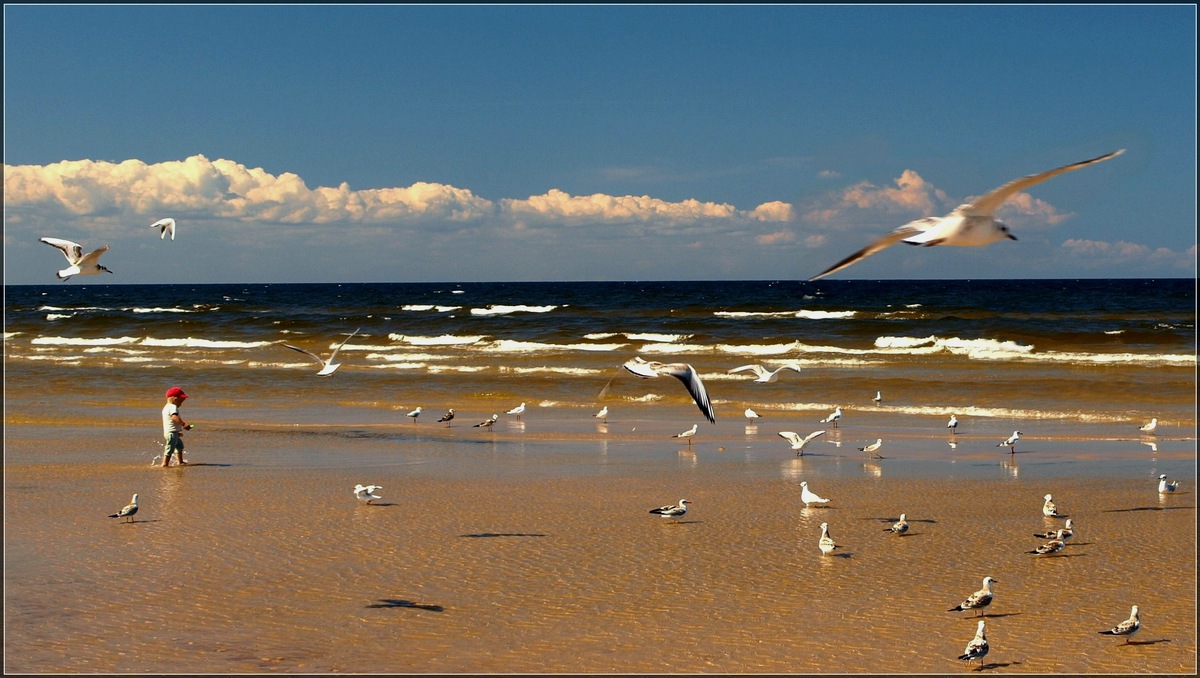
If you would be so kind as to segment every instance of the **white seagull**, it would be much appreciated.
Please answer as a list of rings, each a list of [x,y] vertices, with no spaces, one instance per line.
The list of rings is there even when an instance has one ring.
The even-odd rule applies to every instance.
[[[323,360],[317,355],[305,349],[285,343],[282,346],[307,355],[323,367],[321,369],[316,376],[328,376],[333,374],[341,365],[333,362],[341,348],[362,328],[358,328],[340,344],[335,348],[327,360]]]
[[[1073,528],[1073,520],[1068,518],[1065,525],[1062,529],[1033,534],[1036,537],[1047,539],[1060,539],[1064,541],[1072,537],[1074,533]]]
[[[819,422],[822,423],[833,423],[836,429],[838,426],[838,422],[842,416],[842,411],[839,404],[835,409],[835,411],[831,413]]]
[[[906,514],[901,513],[899,519],[899,521],[895,523],[890,527],[884,530],[885,531],[901,535],[905,534],[909,530],[909,525],[906,519]]]
[[[596,413],[593,417],[602,419],[605,424],[609,413],[609,408],[605,405],[600,411]]]
[[[1047,493],[1044,497],[1044,503],[1042,510],[1043,515],[1047,517],[1059,517],[1058,511],[1056,506],[1052,500],[1052,495]]]
[[[810,279],[817,280],[846,268],[900,241],[911,245],[932,246],[938,245],[970,247],[984,246],[1006,239],[1016,240],[1005,225],[994,217],[995,211],[1010,198],[1023,190],[1060,174],[1109,159],[1123,153],[1123,149],[1111,153],[1012,181],[970,202],[961,205],[943,217],[926,217],[905,224]]]
[[[1160,474],[1159,479],[1158,492],[1163,494],[1176,492],[1179,485],[1178,481],[1172,482],[1168,482],[1166,474]]]
[[[802,439],[796,432],[786,431],[779,432],[778,435],[782,437],[790,443],[791,449],[796,451],[798,456],[802,456],[804,448],[809,442],[817,437],[825,434],[826,430],[820,430],[811,433]]]
[[[690,364],[680,363],[666,364],[655,361],[646,361],[638,356],[624,363],[621,367],[633,374],[642,378],[656,378],[663,375],[668,375],[676,378],[681,381],[699,408],[710,422],[715,424],[715,414],[703,383],[695,369]],[[615,375],[602,390],[599,396],[603,397],[611,385]]]
[[[1065,536],[1063,530],[1057,530],[1052,540],[1026,553],[1038,555],[1052,555],[1061,552],[1065,545]]]
[[[822,523],[821,528],[822,532],[819,541],[819,547],[824,556],[831,553],[838,547],[828,532],[828,523]]]
[[[1014,431],[1012,435],[1005,440],[997,444],[997,447],[1002,447],[1006,446],[1010,447],[1010,453],[1015,453],[1015,445],[1021,436],[1021,431]]]
[[[523,402],[521,404],[507,411],[507,414],[516,416],[519,421],[522,415],[526,408],[526,404]]]
[[[128,522],[132,522],[132,516],[138,512],[138,494],[134,493],[132,496],[131,502],[116,513],[107,516],[111,518],[129,518]]]
[[[746,408],[744,412],[744,416],[748,419],[750,425],[755,425],[757,419],[761,418],[761,416],[751,408]]]
[[[779,373],[784,370],[792,370],[798,373],[801,372],[801,368],[790,364],[781,366],[772,371],[767,369],[765,366],[756,364],[742,366],[729,370],[728,373],[736,373],[749,370],[754,372],[756,376],[753,383],[771,383],[777,381],[779,377]]]
[[[383,497],[374,494],[376,490],[382,489],[383,486],[375,485],[366,485],[356,484],[354,491],[356,498],[365,503],[368,504],[375,499],[380,499]]]
[[[979,621],[976,633],[973,639],[967,644],[963,654],[957,658],[969,662],[978,659],[982,662],[982,658],[987,655],[989,648],[985,633],[985,620],[981,619]]]
[[[879,392],[878,390],[873,400],[877,405],[880,404],[882,399],[880,390]]]
[[[493,426],[498,420],[498,414],[493,414],[491,417],[472,426],[475,427],[480,427],[489,428]]]
[[[687,439],[689,446],[691,445],[691,439],[696,433],[698,429],[698,425],[695,424],[688,430],[674,435],[671,437],[676,438]]]
[[[1157,419],[1153,417],[1150,422],[1138,428],[1140,432],[1153,434],[1157,427]]]
[[[649,510],[649,513],[659,515],[665,518],[671,518],[676,520],[687,513],[687,505],[690,501],[682,498],[677,505],[669,505]]]
[[[998,582],[989,576],[983,579],[983,588],[973,593],[965,600],[957,606],[947,611],[963,611],[971,609],[978,610],[980,615],[982,615],[982,608],[990,605],[993,600],[994,596],[992,588],[993,584]]]
[[[862,448],[857,448],[861,451],[869,453],[873,457],[882,458],[877,453],[882,446],[882,439],[878,439],[875,443],[866,446]]]
[[[406,416],[412,418],[414,424],[422,412],[422,407],[418,407],[406,414]]]
[[[65,281],[75,275],[93,275],[103,272],[114,273],[98,263],[99,257],[109,250],[109,246],[105,246],[93,251],[85,256],[82,251],[82,246],[77,243],[68,240],[44,237],[39,240],[58,249],[64,254],[70,266],[55,273],[59,279]]]
[[[439,417],[438,423],[446,422],[447,428],[452,424],[448,423],[455,418],[455,413],[453,408],[450,408],[440,419]]]
[[[956,415],[952,413],[950,419],[945,427],[952,430],[952,434],[956,434],[959,422],[956,417]]]
[[[1139,631],[1141,625],[1139,609],[1137,605],[1133,605],[1131,610],[1130,617],[1111,629],[1097,632],[1101,634],[1119,636],[1126,636],[1126,644],[1130,644],[1128,638]]]
[[[819,503],[821,504],[828,503],[830,500],[821,497],[810,490],[809,490],[807,481],[801,481],[801,499],[805,504],[807,508],[810,503]]]
[[[175,238],[176,222],[174,218],[165,218],[157,221],[150,226],[151,229],[160,229],[160,239],[165,239],[166,235],[169,233],[172,240]]]

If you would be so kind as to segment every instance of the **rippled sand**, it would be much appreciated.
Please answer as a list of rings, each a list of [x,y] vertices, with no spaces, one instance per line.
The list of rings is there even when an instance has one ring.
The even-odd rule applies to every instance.
[[[1095,461],[1015,455],[1021,473],[1007,472],[1005,454],[963,443],[960,471],[928,474],[898,456],[872,463],[844,450],[794,458],[785,446],[735,435],[685,445],[623,428],[561,435],[504,421],[488,434],[462,425],[284,431],[270,428],[203,428],[188,439],[193,466],[163,471],[149,466],[155,437],[140,431],[10,426],[6,434],[5,523],[5,669],[10,672],[385,672],[940,673],[966,670],[956,658],[976,631],[973,613],[947,613],[990,575],[998,580],[995,602],[987,609],[990,671],[1028,673],[1193,673],[1196,668],[1196,494],[1189,477],[1181,493],[1160,499],[1147,474],[1072,472]],[[1061,556],[1040,558],[1024,553],[1042,542],[1032,535],[1062,523],[1040,516],[1041,496],[1049,491],[1077,529]],[[1096,633],[1124,619],[1134,603],[1143,611],[1143,628],[1132,646]],[[674,523],[646,511],[684,497],[693,502],[685,519]],[[383,485],[378,505],[359,505],[350,491],[357,482]],[[108,517],[138,491],[142,508],[131,525]],[[799,500],[801,479],[832,502],[807,510]],[[841,548],[823,557],[816,545],[824,521]],[[903,538],[884,531],[903,511],[912,528]]]

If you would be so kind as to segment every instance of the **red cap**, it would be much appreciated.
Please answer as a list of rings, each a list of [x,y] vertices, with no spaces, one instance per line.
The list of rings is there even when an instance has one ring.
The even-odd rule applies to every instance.
[[[166,391],[165,397],[169,398],[172,397],[178,397],[182,399],[186,399],[188,397],[182,389],[178,387],[172,387]]]

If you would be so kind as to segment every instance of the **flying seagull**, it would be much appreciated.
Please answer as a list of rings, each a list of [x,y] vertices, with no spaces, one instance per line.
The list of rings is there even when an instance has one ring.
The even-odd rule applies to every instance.
[[[173,241],[175,237],[176,223],[174,218],[165,218],[157,221],[149,227],[153,229],[156,228],[160,229],[160,239],[164,239],[168,233]]]
[[[85,256],[82,252],[82,245],[68,240],[46,237],[42,237],[40,241],[58,249],[64,254],[70,266],[55,273],[59,279],[65,281],[75,275],[94,275],[103,272],[114,273],[98,263],[99,257],[109,250],[109,246],[105,246],[93,251]]]
[[[700,410],[711,423],[715,424],[715,415],[704,385],[695,369],[690,364],[680,363],[666,364],[655,361],[646,361],[638,356],[624,363],[621,367],[633,374],[642,378],[656,378],[663,375],[668,375],[676,378],[682,382]],[[599,397],[603,397],[611,385],[615,375],[602,390]]]
[[[750,370],[757,376],[753,381],[756,383],[771,383],[777,381],[780,372],[786,369],[796,371],[797,373],[801,372],[800,367],[793,365],[784,365],[772,371],[761,365],[755,364],[741,366],[727,371],[729,374]]]
[[[969,247],[984,246],[1005,239],[1017,240],[1003,223],[995,219],[994,212],[1004,203],[1019,192],[1060,174],[1107,160],[1123,153],[1124,148],[1107,154],[1015,180],[1003,185],[969,203],[962,204],[943,217],[926,217],[905,224],[810,279],[815,281],[846,268],[900,241],[913,245],[930,246],[940,245]]]
[[[283,346],[292,350],[308,355],[319,364],[322,365],[322,369],[317,373],[317,376],[328,376],[335,372],[341,365],[333,362],[338,352],[361,328],[358,328],[339,345],[335,348],[327,360],[323,360],[315,354],[305,349],[284,343]]]

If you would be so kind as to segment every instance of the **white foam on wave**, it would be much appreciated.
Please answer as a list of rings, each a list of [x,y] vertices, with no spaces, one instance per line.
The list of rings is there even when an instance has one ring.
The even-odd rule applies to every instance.
[[[483,341],[488,335],[451,335],[427,336],[397,334],[393,333],[388,335],[389,340],[402,342],[416,346],[457,345],[465,345],[474,344]]]
[[[431,310],[442,313],[448,312],[461,309],[461,306],[452,306],[425,304],[410,304],[401,306],[401,310],[405,311],[422,312]]]
[[[45,316],[47,321],[52,321],[71,318],[75,316],[75,314],[65,314],[49,313]]]
[[[549,366],[531,367],[513,367],[501,366],[498,371],[503,372],[517,374],[532,374],[541,373],[562,374],[572,376],[590,376],[607,374],[609,370],[602,370],[586,368],[556,367]]]
[[[54,312],[61,311],[99,311],[112,310],[114,309],[103,307],[91,307],[87,306],[75,307],[60,307],[48,305],[39,306],[37,310]]]
[[[644,345],[638,349],[641,353],[660,354],[683,353],[705,353],[712,352],[712,347],[698,344],[651,343]]]
[[[191,309],[185,309],[170,307],[156,307],[150,308],[132,307],[121,309],[137,313],[194,313],[199,311]]]
[[[142,350],[105,346],[97,346],[84,349],[83,352],[91,354],[110,353],[117,353],[127,355],[145,355],[146,351]]]
[[[364,357],[369,360],[381,360],[387,362],[435,361],[444,361],[459,358],[459,356],[445,354],[423,353],[384,353],[376,352],[374,353],[369,353]]]
[[[133,344],[139,341],[139,337],[109,337],[93,339],[66,337],[38,337],[31,340],[30,344],[37,345],[60,346],[105,346],[129,344]]]
[[[622,343],[610,344],[585,343],[571,344],[554,344],[539,342],[533,342],[513,340],[499,340],[482,345],[481,349],[486,352],[521,353],[578,351],[601,352],[613,352],[627,345]]]
[[[860,314],[855,311],[818,311],[800,310],[795,313],[794,317],[799,318],[817,320],[853,318]]]
[[[524,305],[491,305],[486,308],[474,308],[469,312],[473,315],[481,315],[485,316],[496,315],[504,315],[521,312],[536,313],[547,313],[559,307],[556,305],[534,306]]]
[[[1190,354],[1088,353],[1051,351],[1035,352],[1035,346],[990,339],[977,339],[971,340],[931,336],[922,338],[904,337],[878,337],[874,344],[884,353],[898,353],[918,355],[945,352],[978,360],[1016,360],[1097,364],[1117,364],[1136,363],[1155,364],[1162,363],[1187,365],[1196,363],[1196,355]]]
[[[585,339],[596,341],[610,339],[614,337],[622,336],[632,341],[648,341],[658,343],[669,343],[687,340],[693,338],[693,334],[637,333],[613,332],[606,333],[592,333],[584,335]]]
[[[489,368],[482,366],[445,366],[440,365],[436,366],[431,366],[427,369],[430,373],[451,372],[472,373],[484,371]]]
[[[801,345],[798,341],[784,344],[762,344],[740,345],[718,345],[714,348],[724,353],[743,355],[759,356],[764,355],[779,355],[797,351]]]
[[[140,341],[141,345],[150,346],[169,347],[204,348],[255,348],[269,346],[276,342],[266,341],[251,342],[229,341],[217,341],[190,337],[179,339],[158,339],[149,337]]]

